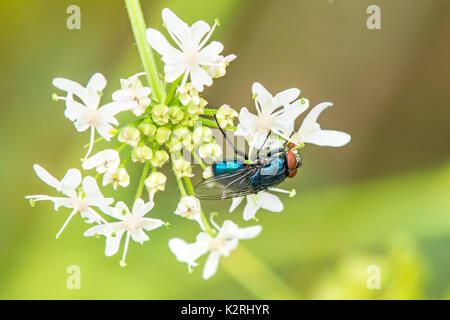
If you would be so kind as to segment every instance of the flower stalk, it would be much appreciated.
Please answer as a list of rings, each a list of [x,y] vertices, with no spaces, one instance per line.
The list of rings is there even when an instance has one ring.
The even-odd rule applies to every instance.
[[[145,37],[146,26],[143,14],[139,0],[125,0],[125,4],[128,12],[129,18],[141,60],[146,73],[148,82],[152,90],[155,99],[160,102],[163,101],[163,97],[165,96],[164,88],[159,80],[158,72],[152,51]]]

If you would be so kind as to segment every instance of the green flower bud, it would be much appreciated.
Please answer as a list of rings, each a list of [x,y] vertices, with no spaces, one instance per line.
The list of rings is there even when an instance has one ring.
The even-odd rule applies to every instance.
[[[152,172],[145,180],[145,185],[149,194],[150,194],[150,198],[152,199],[154,195],[157,191],[164,191],[167,178],[163,173],[157,172]]]
[[[145,136],[146,136],[150,137],[155,135],[156,131],[156,126],[152,124],[147,122],[142,122],[138,127],[139,131]]]
[[[169,108],[170,119],[171,123],[176,124],[180,122],[184,117],[184,113],[183,112],[179,107],[175,106]]]
[[[153,167],[162,167],[169,159],[169,154],[164,150],[158,150],[156,151],[155,151],[151,160],[150,161]]]
[[[193,140],[196,145],[204,142],[207,143],[212,142],[213,140],[212,130],[208,127],[204,126],[200,126],[195,129],[193,133]]]
[[[182,138],[188,135],[190,135],[190,130],[187,128],[183,126],[177,126],[173,131],[173,133],[172,134],[178,137]]]
[[[193,176],[192,172],[192,168],[189,162],[182,158],[180,159],[175,160],[174,165],[174,171],[177,178],[178,179],[182,177],[191,177]]]
[[[169,107],[161,104],[154,107],[153,107],[151,112],[152,114],[152,119],[156,124],[163,125],[167,124],[169,121],[170,116],[169,111]]]
[[[187,108],[187,113],[192,116],[193,115],[197,115],[202,113],[203,111],[203,109],[197,105],[188,105]]]
[[[133,162],[139,162],[137,161],[144,163],[148,160],[150,160],[153,156],[153,152],[151,148],[146,145],[141,145],[133,149],[131,158]]]
[[[139,130],[133,127],[129,126],[128,127],[122,128],[119,133],[118,140],[120,142],[125,143],[132,146],[132,147],[136,147],[138,144],[140,140],[140,135]]]
[[[209,157],[215,160],[221,157],[222,155],[222,149],[218,144],[214,143],[208,143],[200,146],[198,152],[200,157],[204,159]]]
[[[157,143],[161,145],[165,143],[169,138],[171,134],[171,130],[169,128],[165,127],[159,127],[156,132],[155,136],[154,136]]]
[[[190,132],[189,134],[184,136],[182,140],[182,143],[185,149],[189,151],[192,151],[194,147],[194,146]]]
[[[178,151],[182,149],[182,138],[172,134],[168,142],[166,142],[166,146],[168,147],[170,151]]]
[[[229,125],[233,127],[233,122],[234,118],[238,116],[238,113],[228,105],[224,104],[218,110],[216,114],[216,116],[221,127],[222,128],[224,128]]]
[[[200,101],[199,93],[196,91],[191,83],[188,83],[179,89],[180,95],[179,93],[179,98],[181,103],[186,106],[189,105],[198,105]]]

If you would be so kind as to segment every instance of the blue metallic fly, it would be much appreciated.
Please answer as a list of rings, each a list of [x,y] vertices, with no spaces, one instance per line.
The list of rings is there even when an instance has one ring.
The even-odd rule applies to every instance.
[[[260,149],[257,154],[257,160],[252,163],[236,160],[228,160],[217,162],[212,165],[213,176],[197,184],[195,188],[195,193],[198,198],[208,200],[218,200],[244,196],[254,194],[283,182],[287,177],[292,178],[296,175],[298,169],[301,164],[301,158],[297,153],[295,144],[289,143],[283,148],[274,151],[270,150],[264,155],[259,155]],[[231,145],[235,153],[249,160],[247,155],[235,149],[232,143],[220,126],[216,117],[216,122],[218,127],[226,139]],[[266,139],[270,136],[270,131]]]

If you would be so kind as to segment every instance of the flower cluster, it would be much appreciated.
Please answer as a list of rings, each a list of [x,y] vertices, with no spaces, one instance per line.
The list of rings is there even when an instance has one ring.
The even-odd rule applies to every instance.
[[[33,166],[39,178],[63,196],[33,195],[27,196],[33,206],[36,201],[45,200],[53,202],[55,211],[64,206],[72,211],[57,234],[57,239],[77,212],[89,224],[96,224],[84,232],[84,236],[104,236],[106,240],[105,255],[110,256],[117,254],[124,235],[125,241],[120,265],[126,266],[126,255],[130,239],[141,244],[149,239],[147,232],[168,224],[162,220],[145,217],[155,204],[156,194],[165,190],[167,178],[161,168],[170,165],[180,193],[180,200],[173,210],[174,216],[194,221],[200,232],[192,244],[176,237],[169,241],[169,247],[179,261],[187,263],[189,270],[198,265],[197,259],[208,253],[202,277],[206,280],[217,272],[220,257],[226,257],[238,246],[239,240],[256,238],[263,229],[259,225],[241,228],[227,219],[220,228],[211,217],[209,222],[193,189],[191,179],[195,172],[191,159],[201,166],[203,179],[214,176],[214,171],[204,160],[217,161],[223,157],[222,147],[214,140],[213,128],[234,130],[234,135],[244,137],[248,143],[250,156],[265,148],[271,149],[291,145],[298,149],[307,144],[338,147],[348,143],[351,137],[344,132],[320,129],[317,118],[332,103],[322,103],[313,108],[305,117],[299,129],[295,130],[295,120],[309,108],[309,100],[300,96],[300,90],[292,87],[273,96],[258,82],[253,84],[252,91],[256,112],[252,113],[245,107],[238,112],[226,104],[218,108],[207,108],[208,102],[200,95],[206,86],[211,86],[214,79],[224,76],[230,63],[237,57],[233,54],[222,56],[223,44],[209,40],[219,21],[212,26],[202,20],[189,26],[168,9],[163,9],[162,17],[169,39],[155,29],[147,29],[145,34],[148,44],[159,54],[164,65],[164,79],[153,81],[148,70],[120,80],[120,87],[112,95],[111,102],[101,105],[107,81],[101,73],[95,73],[85,86],[65,78],[54,78],[53,85],[65,94],[54,94],[54,99],[65,101],[65,117],[71,121],[78,132],[91,131],[87,152],[82,160],[81,168],[88,173],[83,179],[79,169],[69,169],[60,181],[38,165]],[[272,187],[248,196],[243,213],[244,220],[255,220],[258,209],[280,212],[284,209],[280,198],[269,191],[295,195],[295,190],[289,191]],[[130,187],[129,165],[143,168],[132,210],[124,202],[104,197],[98,186],[99,180],[104,188],[110,185],[114,189]],[[130,111],[134,117],[129,121],[118,122],[116,115]],[[109,148],[93,152],[96,143],[102,140],[111,142]],[[228,211],[233,212],[243,201],[243,197],[235,197]],[[142,81],[145,76],[147,81],[147,87]],[[236,117],[240,121],[234,126]]]

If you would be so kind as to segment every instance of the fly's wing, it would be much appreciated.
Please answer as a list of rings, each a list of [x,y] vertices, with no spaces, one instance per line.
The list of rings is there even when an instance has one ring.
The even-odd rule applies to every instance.
[[[249,165],[231,172],[222,174],[208,178],[196,185],[195,190],[195,194],[199,199],[212,200],[218,200],[239,197],[253,194],[259,191],[251,187],[251,180],[254,175],[258,173],[261,166],[257,164],[253,165]]]

